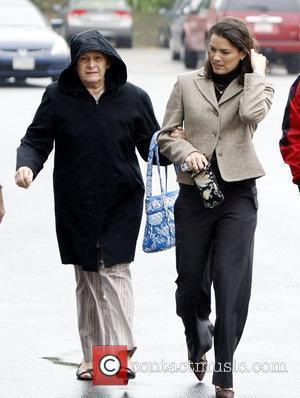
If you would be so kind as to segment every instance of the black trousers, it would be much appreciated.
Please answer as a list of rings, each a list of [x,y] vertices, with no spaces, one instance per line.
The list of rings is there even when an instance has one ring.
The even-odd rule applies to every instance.
[[[179,195],[175,205],[176,245],[176,264],[178,272],[176,298],[176,309],[184,324],[189,358],[192,362],[199,362],[204,353],[212,347],[212,336],[214,336],[215,362],[213,377],[213,384],[225,387],[233,387],[232,377],[233,355],[241,337],[247,317],[251,288],[254,236],[257,220],[257,193],[254,179],[239,182],[227,183],[223,181],[221,185],[225,198],[221,205],[213,209],[205,208],[199,192],[195,186],[181,185]],[[211,311],[211,283],[214,287],[216,308],[216,319],[214,328],[208,319]]]

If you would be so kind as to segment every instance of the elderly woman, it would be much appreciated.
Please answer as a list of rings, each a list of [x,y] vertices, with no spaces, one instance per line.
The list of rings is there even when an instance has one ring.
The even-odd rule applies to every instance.
[[[155,117],[150,99],[146,92],[127,81],[126,66],[119,55],[97,30],[80,32],[71,39],[71,64],[62,72],[58,81],[48,86],[34,118],[18,148],[16,182],[20,187],[28,188],[41,170],[55,143],[54,182],[56,229],[62,264],[74,264],[76,283],[78,325],[84,359],[77,370],[77,378],[87,380],[92,379],[92,347],[96,345],[113,346],[127,346],[128,359],[137,348],[132,334],[133,314],[133,294],[129,263],[134,260],[135,250],[142,214],[144,186],[135,150],[146,160],[152,135],[159,127]],[[136,376],[128,365],[125,376],[128,380]],[[163,164],[168,164],[169,160],[162,158]]]
[[[207,364],[205,353],[211,346],[214,334],[215,362],[213,383],[216,387],[216,396],[220,398],[234,397],[232,373],[233,355],[242,334],[246,320],[250,296],[254,237],[257,219],[257,195],[255,179],[264,175],[264,171],[255,153],[252,138],[259,122],[264,119],[270,108],[273,95],[273,87],[265,80],[266,58],[256,52],[254,39],[242,20],[228,17],[219,21],[210,29],[208,39],[208,58],[203,69],[179,76],[169,99],[159,140],[161,153],[178,165],[186,163],[196,175],[210,162],[225,198],[218,207],[206,208],[189,172],[179,172],[180,193],[175,205],[177,285],[176,298],[177,312],[184,324],[189,358],[193,370],[199,381],[203,379]],[[214,286],[216,305],[216,319],[214,329],[209,319],[211,300],[211,282]],[[174,127],[184,125],[186,138],[172,138],[169,133]]]

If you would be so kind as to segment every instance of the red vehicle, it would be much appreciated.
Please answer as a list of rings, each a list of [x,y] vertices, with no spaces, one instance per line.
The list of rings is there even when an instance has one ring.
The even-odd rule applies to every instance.
[[[300,72],[300,5],[299,0],[198,0],[198,8],[190,9],[184,23],[181,37],[183,58],[186,67],[191,68],[195,68],[200,58],[204,57],[206,53],[207,32],[212,25],[219,19],[224,16],[234,16],[242,18],[253,32],[259,43],[261,52],[264,53],[271,62],[282,62],[286,67],[289,73],[296,73]]]

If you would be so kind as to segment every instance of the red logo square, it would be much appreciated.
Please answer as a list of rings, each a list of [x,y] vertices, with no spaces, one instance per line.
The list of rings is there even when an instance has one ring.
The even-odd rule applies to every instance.
[[[93,346],[93,385],[124,385],[128,384],[127,371],[126,372],[127,364],[127,360],[128,346]]]

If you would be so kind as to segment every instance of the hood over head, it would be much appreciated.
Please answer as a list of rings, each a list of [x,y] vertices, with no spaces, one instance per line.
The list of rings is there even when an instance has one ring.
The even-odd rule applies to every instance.
[[[58,82],[59,86],[73,91],[81,83],[75,68],[75,66],[79,56],[84,53],[90,51],[99,51],[108,56],[111,64],[109,68],[106,70],[105,77],[105,82],[106,90],[110,90],[118,88],[126,83],[127,77],[127,69],[125,64],[118,53],[105,38],[105,37],[96,30],[86,30],[73,36],[70,43],[71,61],[67,68],[62,71]]]

